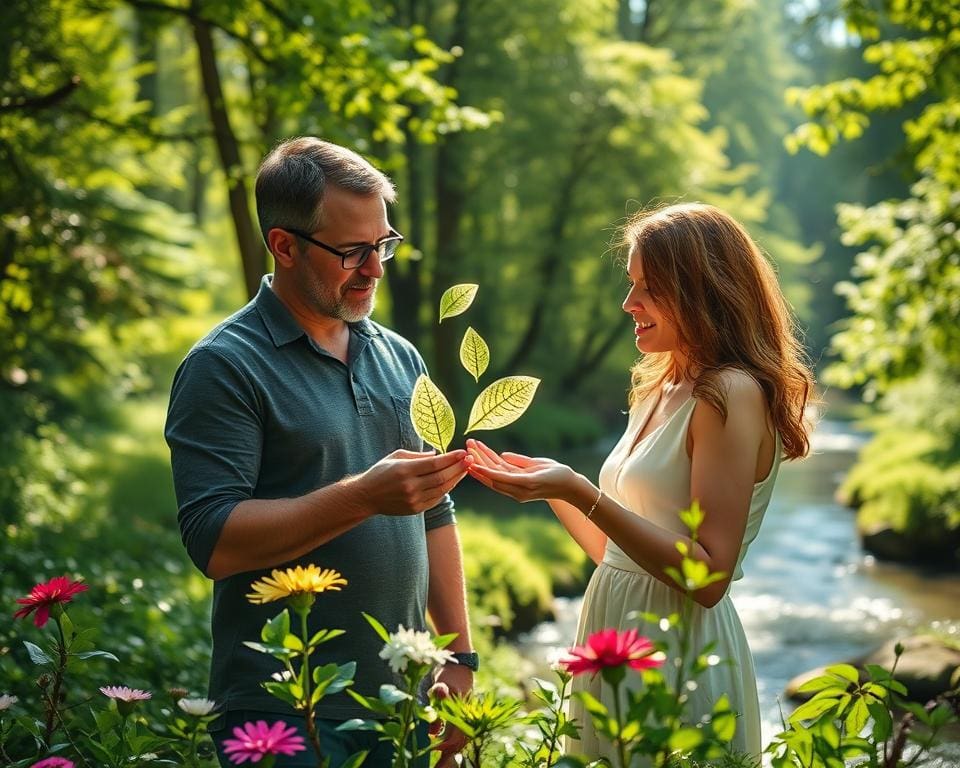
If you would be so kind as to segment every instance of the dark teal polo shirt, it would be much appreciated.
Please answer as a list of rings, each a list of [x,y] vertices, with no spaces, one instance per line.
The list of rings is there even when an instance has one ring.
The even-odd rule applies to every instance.
[[[396,449],[424,450],[409,418],[410,397],[416,378],[427,369],[415,348],[400,336],[368,319],[351,325],[347,364],[325,351],[304,332],[270,287],[272,276],[266,275],[254,300],[215,328],[191,349],[174,377],[165,433],[170,450],[182,538],[192,560],[204,572],[223,526],[234,507],[243,500],[298,497],[365,470]],[[453,504],[447,496],[438,506],[422,514],[407,516],[375,515],[303,557],[275,567],[312,564],[337,570],[350,582],[342,591],[319,594],[311,615],[311,628],[341,628],[347,633],[316,650],[313,663],[357,661],[356,690],[374,696],[382,683],[398,682],[378,654],[383,644],[360,613],[372,614],[391,632],[401,625],[424,629],[428,583],[426,530],[454,523]],[[282,668],[273,658],[246,648],[243,641],[258,641],[263,623],[283,610],[281,601],[254,607],[245,598],[253,581],[269,574],[269,570],[244,572],[215,582],[212,611],[213,642],[209,696],[225,709],[257,709],[290,714],[288,706],[265,692],[260,684]],[[343,693],[323,700],[317,710],[320,717],[343,719],[369,714]]]

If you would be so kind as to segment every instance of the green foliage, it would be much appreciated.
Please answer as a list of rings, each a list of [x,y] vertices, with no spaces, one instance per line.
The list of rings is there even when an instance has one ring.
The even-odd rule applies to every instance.
[[[524,631],[550,615],[552,595],[549,578],[529,556],[520,542],[509,539],[497,531],[492,522],[460,513],[459,520],[461,543],[466,556],[464,566],[472,617],[480,624],[490,624],[504,631]]]

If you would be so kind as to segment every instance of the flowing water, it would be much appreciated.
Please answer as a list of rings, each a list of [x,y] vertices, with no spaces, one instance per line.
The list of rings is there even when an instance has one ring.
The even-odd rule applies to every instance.
[[[745,577],[732,586],[731,594],[743,622],[756,661],[765,744],[779,731],[782,693],[786,682],[803,671],[852,658],[885,642],[933,625],[941,632],[960,640],[960,576],[926,575],[910,569],[879,563],[860,549],[853,512],[835,502],[835,492],[865,438],[839,422],[822,421],[814,437],[814,455],[801,462],[785,463],[759,536],[753,544],[744,565]],[[559,599],[556,605],[557,621],[540,625],[519,640],[522,651],[537,663],[573,641],[580,599]],[[788,712],[792,705],[784,699],[782,707]]]

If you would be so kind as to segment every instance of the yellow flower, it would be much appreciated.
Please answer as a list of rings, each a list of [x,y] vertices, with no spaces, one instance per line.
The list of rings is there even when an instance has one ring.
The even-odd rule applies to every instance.
[[[262,604],[303,594],[314,594],[332,590],[338,591],[349,582],[338,572],[332,569],[321,569],[313,564],[305,567],[298,566],[284,570],[274,569],[269,577],[253,582],[251,587],[255,592],[245,595],[252,604]]]

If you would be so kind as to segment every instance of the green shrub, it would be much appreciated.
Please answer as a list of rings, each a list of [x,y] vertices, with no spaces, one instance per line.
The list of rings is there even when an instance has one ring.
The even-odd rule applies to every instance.
[[[888,527],[902,535],[906,549],[914,554],[918,561],[960,564],[960,463],[944,460],[944,437],[918,428],[904,429],[887,426],[865,447],[858,462],[849,473],[840,490],[843,500],[858,507],[858,527],[867,533]]]
[[[472,615],[477,624],[493,626],[495,633],[514,633],[530,629],[537,623],[552,616],[552,595],[549,577],[540,565],[530,556],[522,543],[510,539],[498,532],[492,521],[461,511],[458,515],[460,535],[464,554],[464,569]]]

